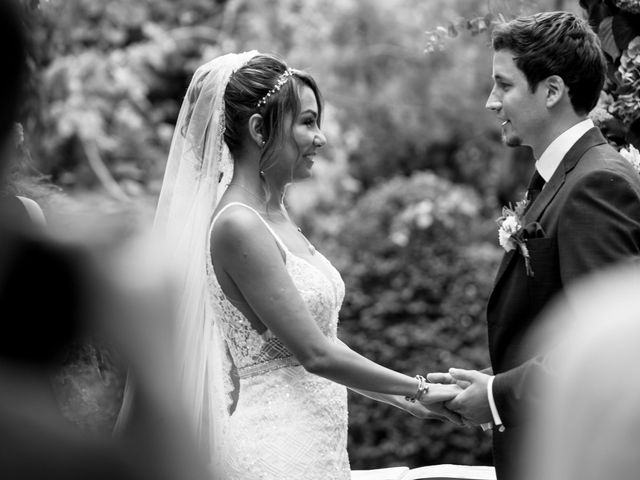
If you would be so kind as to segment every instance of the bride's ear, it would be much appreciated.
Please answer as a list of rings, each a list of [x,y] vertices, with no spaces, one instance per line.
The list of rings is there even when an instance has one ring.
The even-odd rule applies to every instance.
[[[248,124],[249,134],[251,138],[257,145],[260,149],[262,147],[266,140],[263,135],[262,131],[263,131],[264,122],[263,118],[260,114],[256,113],[249,118]]]

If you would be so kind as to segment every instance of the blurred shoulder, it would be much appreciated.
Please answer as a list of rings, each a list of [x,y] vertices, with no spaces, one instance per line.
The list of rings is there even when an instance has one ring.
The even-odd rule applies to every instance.
[[[44,213],[42,209],[38,203],[34,200],[30,198],[19,195],[15,197],[21,202],[24,207],[29,218],[35,226],[43,228],[46,226],[46,221]]]

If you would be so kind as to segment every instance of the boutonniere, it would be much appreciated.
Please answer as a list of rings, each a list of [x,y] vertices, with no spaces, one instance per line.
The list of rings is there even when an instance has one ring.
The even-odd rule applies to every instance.
[[[506,252],[516,249],[518,249],[525,259],[525,265],[527,276],[533,277],[534,273],[531,267],[531,261],[529,251],[527,247],[527,237],[523,235],[524,230],[522,223],[524,212],[528,204],[528,200],[524,199],[516,203],[515,206],[511,205],[503,207],[502,212],[502,216],[497,219],[498,228],[499,242]]]
[[[628,160],[637,172],[640,173],[640,152],[633,145],[629,145],[628,148],[622,148],[619,153],[627,160]]]

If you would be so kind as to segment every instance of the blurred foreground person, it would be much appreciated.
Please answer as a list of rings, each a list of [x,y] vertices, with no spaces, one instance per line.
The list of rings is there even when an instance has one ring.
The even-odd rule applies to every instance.
[[[640,291],[640,271],[637,267],[612,270],[592,277],[573,288],[568,298],[545,315],[542,324],[562,325],[561,335],[557,336],[557,349],[550,358],[556,377],[545,378],[534,416],[536,420],[528,448],[529,462],[519,478],[530,480],[636,480],[640,474],[640,382],[637,375],[640,370],[640,303],[637,296]]]
[[[0,452],[0,477],[4,479],[73,478],[137,478],[128,474],[131,470],[124,460],[102,446],[87,444],[60,415],[51,384],[53,369],[68,344],[79,334],[85,310],[85,279],[78,253],[35,237],[14,215],[17,205],[8,206],[4,202],[0,214],[0,328],[0,434],[2,441]],[[21,88],[25,80],[24,69],[26,53],[25,37],[16,7],[12,2],[4,1],[0,5],[0,62],[3,66],[3,73],[0,77],[0,171],[3,180],[12,147],[13,124],[20,104]]]
[[[122,347],[122,354],[147,374],[150,355],[160,356],[158,352],[146,348],[145,337],[129,325],[150,313],[145,305],[125,297],[116,282],[117,278],[99,272],[86,249],[62,244],[45,238],[35,229],[25,228],[8,209],[0,209],[0,449],[0,477],[4,480],[50,480],[99,479],[110,480],[157,479],[161,480],[207,478],[198,471],[198,464],[188,452],[189,441],[180,435],[180,417],[167,407],[171,398],[159,393],[165,390],[151,383],[158,376],[145,375],[150,380],[142,386],[142,391],[152,390],[151,399],[145,403],[148,412],[139,422],[140,426],[119,441],[109,438],[88,437],[63,417],[53,390],[52,377],[71,342],[82,337],[84,333],[99,328],[112,334],[111,339]],[[0,1],[0,64],[4,67],[0,79],[0,183],[4,178],[11,155],[15,117],[20,106],[21,88],[25,81],[26,42],[17,5],[8,0]],[[172,438],[172,444],[161,441],[158,437]],[[146,358],[136,353],[136,348],[146,352]]]

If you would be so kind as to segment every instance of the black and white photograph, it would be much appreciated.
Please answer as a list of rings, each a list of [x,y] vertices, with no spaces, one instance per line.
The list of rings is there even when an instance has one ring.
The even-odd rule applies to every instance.
[[[640,349],[640,0],[0,0],[0,379],[0,478],[8,480],[603,480],[634,480],[640,477]]]

